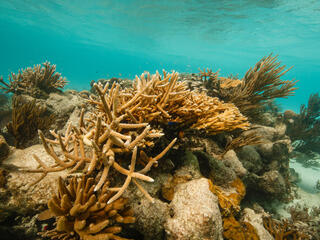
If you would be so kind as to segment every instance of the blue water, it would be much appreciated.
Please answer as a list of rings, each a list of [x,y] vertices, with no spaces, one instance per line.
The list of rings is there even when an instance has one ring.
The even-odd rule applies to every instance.
[[[310,93],[319,92],[320,66],[320,0],[271,0],[267,1],[245,0],[168,0],[156,1],[138,0],[134,1],[126,0],[119,1],[105,0],[71,0],[67,1],[57,0],[38,1],[34,0],[0,0],[0,75],[7,76],[10,72],[48,60],[57,65],[57,70],[70,81],[68,88],[88,89],[90,81],[114,76],[131,77],[146,70],[152,72],[163,69],[170,70],[174,69],[180,72],[198,72],[198,68],[209,67],[215,70],[220,69],[222,75],[239,73],[240,77],[262,57],[271,53],[278,54],[281,62],[288,66],[295,66],[292,70],[284,76],[284,79],[299,79],[298,89],[295,96],[281,101],[284,107],[297,110],[301,103],[306,103]]]

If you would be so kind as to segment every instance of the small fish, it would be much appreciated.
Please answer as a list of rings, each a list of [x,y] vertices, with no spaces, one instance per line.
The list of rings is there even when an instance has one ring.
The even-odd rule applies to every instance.
[[[167,124],[170,126],[175,126],[179,124],[179,122],[171,121],[170,120]]]

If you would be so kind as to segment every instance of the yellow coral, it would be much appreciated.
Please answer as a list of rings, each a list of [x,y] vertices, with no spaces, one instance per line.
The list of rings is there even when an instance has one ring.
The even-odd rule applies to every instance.
[[[223,219],[223,228],[224,230],[223,235],[225,239],[230,240],[259,240],[259,236],[257,234],[255,229],[250,223],[246,222],[240,222],[236,220],[233,216],[230,216]]]
[[[240,203],[246,193],[245,185],[243,183],[239,178],[237,178],[232,182],[230,183],[230,187],[234,190],[230,192],[228,192],[220,187],[216,185],[213,184],[211,180],[207,180],[209,181],[209,187],[210,191],[214,193],[218,198],[219,202],[219,205],[222,210],[222,215],[227,216],[235,212],[241,211],[240,210]]]
[[[98,193],[94,192],[94,180],[91,178],[86,179],[84,176],[79,182],[75,177],[73,177],[67,187],[60,177],[58,194],[53,196],[48,203],[49,210],[56,216],[56,225],[55,229],[42,233],[42,237],[49,237],[53,240],[61,239],[68,240],[73,239],[94,240],[103,239],[126,240],[116,235],[121,232],[122,228],[118,223],[125,224],[136,222],[132,211],[130,208],[126,207],[127,199],[120,198],[110,204],[107,203],[113,193],[107,190],[107,185]]]

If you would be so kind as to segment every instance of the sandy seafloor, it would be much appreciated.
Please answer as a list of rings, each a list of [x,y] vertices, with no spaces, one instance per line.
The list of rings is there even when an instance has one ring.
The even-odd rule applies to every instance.
[[[300,180],[297,184],[298,188],[296,190],[299,197],[288,203],[274,203],[273,207],[277,210],[277,213],[286,218],[290,218],[290,214],[286,210],[286,208],[292,205],[299,204],[302,206],[306,206],[310,209],[313,207],[320,207],[320,191],[316,189],[315,185],[320,178],[320,168],[305,168],[302,164],[298,162],[294,159],[290,159],[290,167],[294,169],[299,175]]]

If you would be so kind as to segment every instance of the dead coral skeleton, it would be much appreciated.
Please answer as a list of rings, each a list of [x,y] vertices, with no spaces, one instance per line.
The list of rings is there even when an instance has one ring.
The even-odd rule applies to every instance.
[[[87,178],[83,176],[80,181],[75,177],[73,177],[67,186],[60,177],[58,183],[58,193],[56,194],[49,200],[48,205],[50,211],[56,218],[56,226],[54,229],[40,233],[44,237],[48,237],[54,240],[58,239],[71,240],[75,240],[79,239],[86,240],[108,239],[113,240],[125,240],[127,239],[117,236],[122,230],[121,225],[135,222],[132,209],[126,207],[127,199],[119,198],[112,203],[108,203],[109,199],[113,196],[114,193],[108,190],[108,184],[105,184],[102,190],[98,192],[94,191],[94,178]]]
[[[47,93],[54,91],[65,86],[67,82],[65,78],[61,77],[60,73],[55,72],[56,68],[56,65],[50,65],[50,62],[45,62],[41,65],[36,65],[32,68],[28,68],[19,70],[18,74],[12,73],[9,76],[9,83],[5,82],[1,76],[0,83],[0,90],[6,91],[4,92],[9,94],[9,92],[17,94],[22,94],[22,93],[37,97],[43,95],[42,92]]]

